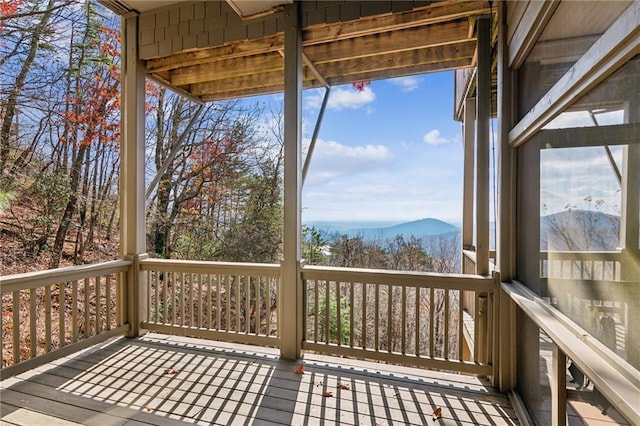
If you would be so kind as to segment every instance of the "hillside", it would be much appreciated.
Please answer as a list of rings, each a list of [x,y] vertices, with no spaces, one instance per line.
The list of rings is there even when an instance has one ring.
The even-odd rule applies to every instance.
[[[423,237],[450,234],[459,232],[459,228],[446,222],[432,218],[419,219],[419,220],[386,226],[378,226],[374,222],[370,225],[363,224],[358,227],[346,227],[340,222],[314,222],[307,224],[328,234],[344,234],[353,237],[360,236],[367,240],[384,240],[393,238],[397,235]]]

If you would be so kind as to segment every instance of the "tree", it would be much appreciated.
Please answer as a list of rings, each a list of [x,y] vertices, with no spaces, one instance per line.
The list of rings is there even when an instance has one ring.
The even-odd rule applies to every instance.
[[[90,157],[91,151],[97,146],[105,145],[116,146],[119,138],[119,74],[117,62],[119,47],[118,32],[114,29],[103,27],[91,2],[89,0],[86,4],[86,22],[80,43],[71,51],[72,62],[77,67],[70,70],[74,78],[67,99],[65,118],[68,128],[73,129],[63,135],[60,142],[70,148],[71,162],[69,173],[69,197],[57,230],[55,240],[52,247],[51,268],[58,267],[66,238],[76,210],[80,207],[78,238],[82,238],[84,228],[86,224],[86,203],[89,191]],[[75,256],[75,263],[82,263],[82,257]]]
[[[46,7],[39,20],[31,31],[31,35],[28,41],[28,51],[20,67],[19,71],[9,86],[8,84],[9,89],[5,99],[5,94],[4,92],[0,110],[2,111],[2,124],[0,128],[0,182],[3,186],[12,184],[10,176],[5,176],[5,170],[10,159],[12,126],[15,118],[20,96],[22,95],[27,77],[33,65],[42,42],[45,32],[48,28],[53,8],[55,4],[54,0],[49,0]],[[22,4],[22,2],[14,2],[6,4],[2,2],[3,5],[1,10],[2,22],[4,23],[8,15],[15,13]],[[20,46],[15,43],[14,48],[16,49]]]

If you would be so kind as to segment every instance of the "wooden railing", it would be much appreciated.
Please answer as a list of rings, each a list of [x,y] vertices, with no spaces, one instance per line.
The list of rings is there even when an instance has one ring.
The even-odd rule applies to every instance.
[[[0,277],[0,288],[2,299],[2,324],[0,338],[1,353],[0,362],[0,379],[6,378],[99,342],[113,336],[126,333],[130,327],[125,320],[125,276],[132,262],[121,260],[92,265],[86,265]]]
[[[144,328],[160,332],[267,346],[279,346],[277,304],[279,293],[280,265],[268,264],[231,263],[145,259],[140,262],[141,270],[146,271],[147,319],[142,325]]]
[[[489,301],[483,310],[477,310],[475,317],[475,341],[483,343],[475,345],[472,363],[464,360],[464,313],[461,301],[466,293],[475,297],[491,295],[495,285],[494,278],[471,275],[405,272],[305,266],[302,271],[304,301],[303,316],[303,349],[326,353],[381,360],[403,364],[409,364],[444,370],[487,375],[491,374],[491,343],[490,322],[493,317],[493,305]]]
[[[621,252],[589,251],[540,251],[540,278],[547,278],[572,279],[607,280],[611,281],[620,280],[621,266],[621,260],[622,256]]]
[[[516,281],[510,283],[501,283],[501,289],[517,306],[519,311],[535,323],[552,341],[552,368],[549,372],[551,392],[552,424],[566,424],[567,396],[566,384],[567,376],[567,357],[589,378],[597,391],[602,395],[632,424],[640,424],[640,406],[639,402],[640,388],[640,372],[622,359],[560,311],[554,308],[524,285]],[[638,283],[621,283],[631,288]],[[631,296],[637,300],[637,294]]]
[[[475,274],[476,266],[476,253],[472,250],[462,250],[462,274]],[[467,292],[463,297],[462,302],[464,310],[469,313],[470,316],[474,317],[476,308],[476,298],[474,295]],[[492,272],[495,268],[495,258],[496,254],[494,249],[489,251],[490,269]]]

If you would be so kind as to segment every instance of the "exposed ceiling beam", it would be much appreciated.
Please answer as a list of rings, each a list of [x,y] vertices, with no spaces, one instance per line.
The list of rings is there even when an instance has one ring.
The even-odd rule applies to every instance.
[[[439,1],[425,7],[402,13],[382,15],[346,22],[327,25],[321,25],[303,29],[303,39],[306,45],[321,43],[375,34],[387,31],[395,31],[403,29],[447,22],[475,15],[491,13],[491,9],[488,1],[477,1],[457,2]]]

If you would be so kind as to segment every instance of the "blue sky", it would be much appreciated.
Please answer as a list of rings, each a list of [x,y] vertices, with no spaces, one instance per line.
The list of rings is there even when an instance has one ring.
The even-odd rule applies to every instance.
[[[390,221],[399,222],[431,217],[458,224],[461,219],[463,158],[461,124],[453,120],[453,72],[444,72],[396,79],[375,81],[360,93],[350,85],[333,87],[303,191],[302,204],[304,222],[323,221]],[[306,90],[303,95],[303,145],[308,146],[325,89]]]

